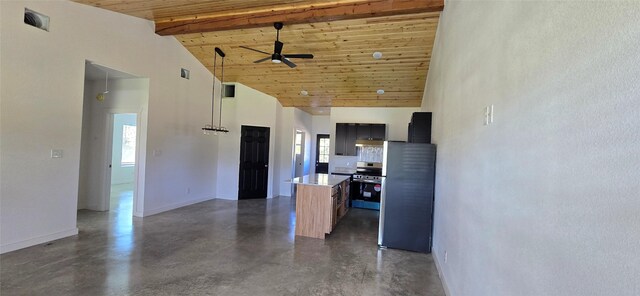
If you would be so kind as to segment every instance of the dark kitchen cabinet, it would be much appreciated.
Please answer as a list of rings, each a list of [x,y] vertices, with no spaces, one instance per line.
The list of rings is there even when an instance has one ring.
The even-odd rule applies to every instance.
[[[369,140],[371,133],[371,126],[368,124],[359,124],[356,126],[357,136],[357,140]]]
[[[411,121],[409,125],[408,136],[408,142],[413,143],[431,143],[431,134],[432,116],[432,112],[414,112],[412,116]]]
[[[372,124],[371,127],[371,139],[376,140],[386,140],[386,125],[384,124]]]
[[[357,125],[355,124],[349,123],[351,124],[347,124],[347,135],[345,143],[345,155],[351,156],[355,156],[357,155],[356,148],[355,144],[356,144],[357,129]]]
[[[386,124],[357,124],[357,140],[386,140]]]
[[[334,151],[335,155],[352,156],[356,156],[356,149],[355,144],[357,137],[357,125],[353,123],[336,123],[335,147]]]

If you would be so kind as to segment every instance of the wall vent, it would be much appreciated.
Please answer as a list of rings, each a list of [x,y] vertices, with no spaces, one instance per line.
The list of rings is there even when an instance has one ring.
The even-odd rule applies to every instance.
[[[223,97],[226,98],[234,98],[235,96],[235,84],[223,84]]]
[[[190,71],[186,69],[182,68],[181,67],[181,72],[180,70],[181,76],[182,78],[189,79],[190,75]]]
[[[24,15],[24,23],[37,28],[47,31],[49,31],[49,17],[47,16],[34,11],[27,8],[25,8]]]

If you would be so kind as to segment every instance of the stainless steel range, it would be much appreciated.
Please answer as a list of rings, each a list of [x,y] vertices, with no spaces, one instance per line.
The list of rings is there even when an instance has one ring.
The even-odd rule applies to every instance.
[[[380,197],[382,189],[384,177],[382,175],[382,163],[358,162],[357,167],[356,174],[353,175],[352,184],[352,196],[351,205],[352,207],[378,210],[380,209]]]

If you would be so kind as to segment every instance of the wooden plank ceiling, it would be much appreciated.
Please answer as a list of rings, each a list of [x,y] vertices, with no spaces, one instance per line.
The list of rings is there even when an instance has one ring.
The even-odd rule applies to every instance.
[[[268,61],[258,64],[252,62],[268,56],[238,47],[245,46],[272,53],[276,32],[272,25],[230,30],[173,35],[213,73],[214,48],[219,47],[226,53],[224,82],[238,82],[278,98],[282,105],[296,107],[313,114],[327,114],[330,107],[420,107],[440,11],[352,19],[336,18],[345,20],[290,24],[284,19],[285,26],[280,33],[280,41],[284,43],[283,53],[312,53],[315,59],[290,59],[299,66],[292,69],[283,64],[275,64]],[[202,18],[213,15],[253,13],[266,9],[284,9],[336,4],[341,1],[301,0],[231,0],[186,1],[170,0],[135,1],[109,0],[75,0],[83,3],[156,21],[157,27],[159,23]],[[376,50],[383,54],[382,59],[374,59],[372,55]],[[383,96],[376,93],[377,89],[384,89]],[[344,2],[364,2],[361,0],[345,0]],[[394,2],[390,0],[377,1],[368,2]],[[305,96],[300,93],[304,90],[309,93]],[[217,76],[221,78],[219,66]]]

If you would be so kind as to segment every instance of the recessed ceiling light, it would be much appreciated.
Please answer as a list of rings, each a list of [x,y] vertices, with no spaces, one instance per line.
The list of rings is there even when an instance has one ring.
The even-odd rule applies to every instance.
[[[373,54],[373,58],[376,59],[380,59],[382,57],[382,53],[380,52],[374,52]]]
[[[318,110],[319,113],[324,113],[324,110]]]
[[[376,91],[378,95],[381,95],[385,93],[386,92],[382,89],[379,89]]]
[[[308,91],[304,90],[303,89],[300,93],[300,95],[305,96],[309,95],[308,94]]]

